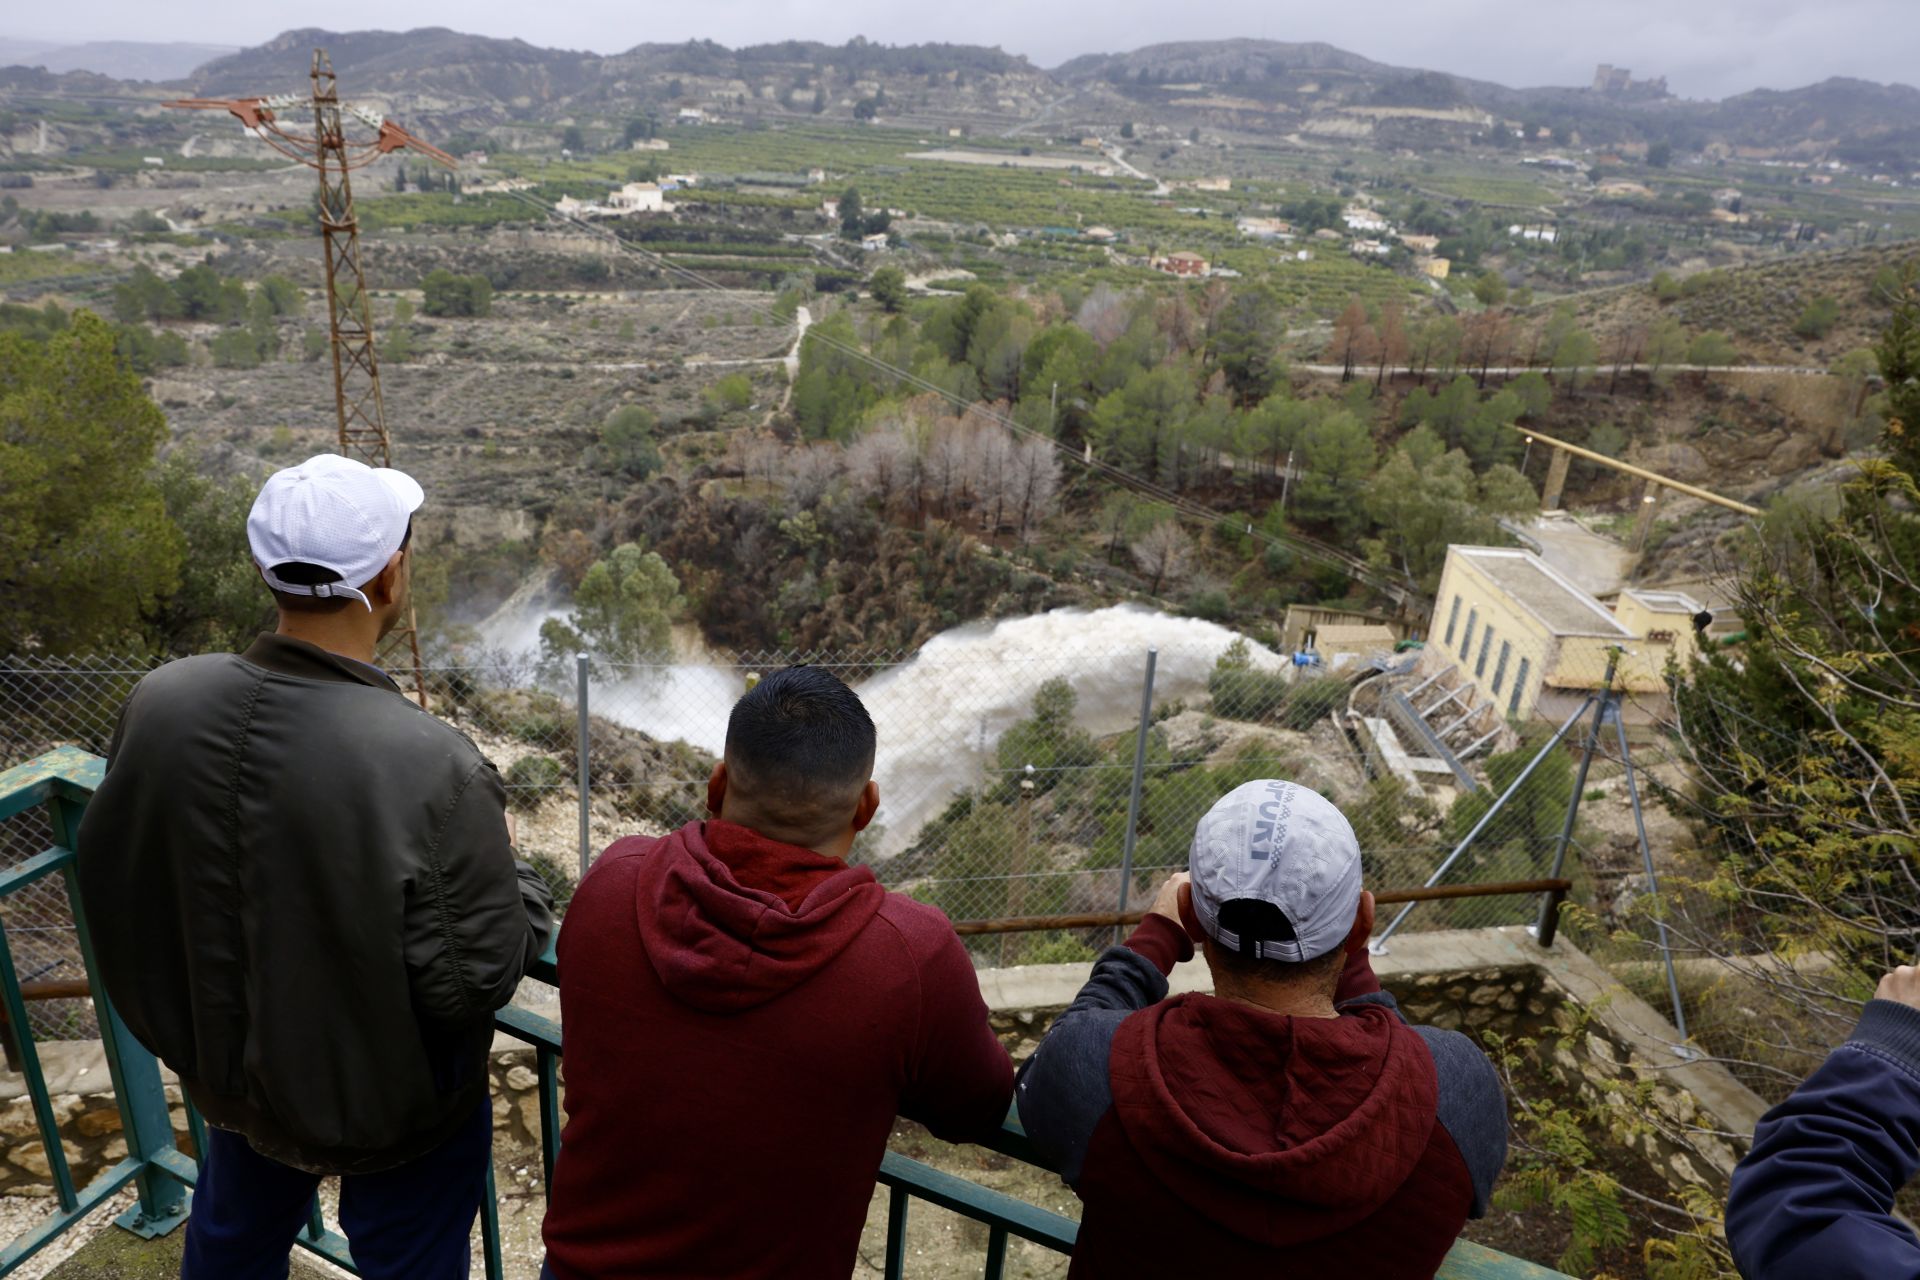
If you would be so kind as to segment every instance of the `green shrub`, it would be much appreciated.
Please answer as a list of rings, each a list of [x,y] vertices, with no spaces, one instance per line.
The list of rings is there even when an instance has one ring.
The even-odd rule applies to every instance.
[[[1823,295],[1810,301],[1804,309],[1794,327],[1795,334],[1803,338],[1818,339],[1826,337],[1836,325],[1839,317],[1839,305],[1835,297]]]
[[[546,746],[555,742],[570,740],[575,728],[572,721],[557,714],[535,711],[527,711],[507,719],[502,727],[509,736],[528,744]]]
[[[564,785],[569,781],[567,770],[562,762],[550,756],[530,755],[515,761],[508,769],[505,780],[511,806],[518,808],[531,808],[537,806],[544,797],[545,792]]]
[[[1286,701],[1290,684],[1285,671],[1263,671],[1252,668],[1250,647],[1244,639],[1237,639],[1220,657],[1208,679],[1208,689],[1214,713],[1224,718],[1247,721],[1262,721],[1276,714]]]
[[[1305,730],[1345,705],[1349,690],[1345,681],[1335,677],[1316,677],[1298,681],[1288,686],[1278,717],[1280,724],[1287,729]]]
[[[543,853],[521,850],[522,855],[547,884],[552,897],[552,904],[556,914],[563,913],[570,902],[576,886],[574,876],[553,859]]]

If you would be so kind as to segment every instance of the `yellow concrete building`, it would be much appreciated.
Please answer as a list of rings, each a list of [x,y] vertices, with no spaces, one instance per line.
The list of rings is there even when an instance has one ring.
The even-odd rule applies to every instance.
[[[1669,657],[1685,662],[1694,650],[1693,616],[1702,610],[1690,597],[1675,591],[1623,591],[1612,610],[1529,551],[1512,548],[1450,546],[1439,586],[1425,669],[1439,660],[1450,664],[1478,693],[1473,702],[1492,708],[1502,719],[1535,714],[1553,717],[1569,712],[1587,692],[1602,685],[1610,649],[1623,650],[1614,686],[1634,694],[1661,695]]]

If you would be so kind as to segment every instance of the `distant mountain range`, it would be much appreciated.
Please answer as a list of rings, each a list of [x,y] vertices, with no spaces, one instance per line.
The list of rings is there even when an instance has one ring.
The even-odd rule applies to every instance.
[[[1252,134],[1303,135],[1403,147],[1498,140],[1496,122],[1531,125],[1589,145],[1625,147],[1666,140],[1684,151],[1715,148],[1755,155],[1840,158],[1906,172],[1920,166],[1920,89],[1839,78],[1792,91],[1758,91],[1714,102],[1670,98],[1662,85],[1515,88],[1440,72],[1384,64],[1326,44],[1239,40],[1159,44],[1124,53],[1086,55],[1048,71],[996,48],[937,44],[889,47],[858,39],[840,46],[798,41],[730,49],[709,41],[637,47],[615,55],[543,48],[529,43],[427,28],[405,32],[296,30],[238,52],[191,45],[95,44],[17,53],[23,42],[0,41],[0,65],[14,60],[55,74],[0,69],[0,89],[99,93],[98,76],[151,80],[165,73],[195,94],[213,96],[302,90],[311,49],[327,47],[348,95],[384,100],[400,117],[446,131],[561,120],[615,123],[641,111],[700,105],[730,114],[847,116],[860,98],[879,98],[879,117],[926,127],[943,119],[1008,129],[1043,112],[1048,131],[1115,128],[1126,120]]]
[[[239,51],[237,46],[181,42],[151,43],[117,41],[93,41],[71,44],[0,37],[0,66],[20,65],[41,67],[55,74],[84,71],[126,81],[174,81],[183,79],[204,63]]]

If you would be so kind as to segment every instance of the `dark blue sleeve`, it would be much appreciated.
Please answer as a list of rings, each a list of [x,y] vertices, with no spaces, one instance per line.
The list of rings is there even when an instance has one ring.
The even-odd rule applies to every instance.
[[[1169,984],[1158,963],[1128,946],[1109,947],[1097,961],[1088,981],[1018,1072],[1015,1097],[1021,1123],[1041,1158],[1070,1185],[1077,1185],[1093,1132],[1112,1102],[1108,1066],[1112,1038],[1125,1017],[1166,997]]]
[[[1911,1280],[1920,1277],[1920,1241],[1892,1212],[1895,1194],[1920,1166],[1920,1011],[1894,1001],[1869,1001],[1853,1036],[1758,1125],[1752,1150],[1733,1172],[1725,1231],[1737,1265],[1749,1280]]]
[[[1482,1050],[1462,1033],[1419,1025],[1413,1029],[1425,1041],[1434,1062],[1438,1091],[1438,1119],[1454,1142],[1468,1170],[1473,1194],[1470,1217],[1477,1219],[1486,1214],[1493,1185],[1503,1168],[1507,1150],[1508,1128],[1505,1094],[1498,1074]]]

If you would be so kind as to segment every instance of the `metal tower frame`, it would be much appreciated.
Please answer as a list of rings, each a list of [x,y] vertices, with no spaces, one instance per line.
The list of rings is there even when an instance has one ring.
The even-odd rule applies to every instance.
[[[360,259],[357,221],[349,172],[401,148],[417,151],[452,169],[458,166],[453,157],[411,135],[397,123],[339,101],[335,74],[325,49],[315,49],[310,71],[311,100],[291,95],[229,99],[184,99],[164,104],[173,108],[226,110],[239,119],[249,134],[318,172],[318,214],[323,240],[339,453],[377,467],[391,467],[391,442],[385,418],[370,300]],[[404,622],[386,637],[377,656],[389,668],[403,658],[412,673],[415,696],[424,708],[426,693],[412,604]],[[310,109],[314,120],[312,134],[291,133],[279,124],[279,113]],[[348,114],[377,131],[372,141],[351,142],[346,135],[345,119]]]

